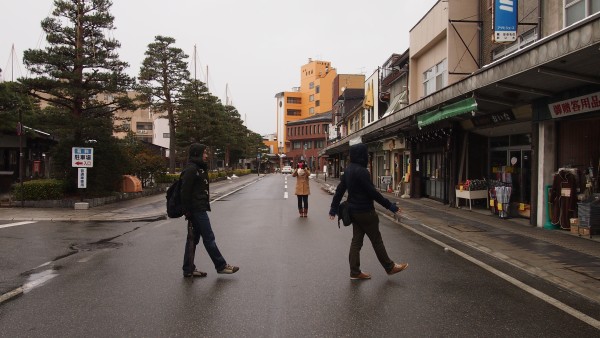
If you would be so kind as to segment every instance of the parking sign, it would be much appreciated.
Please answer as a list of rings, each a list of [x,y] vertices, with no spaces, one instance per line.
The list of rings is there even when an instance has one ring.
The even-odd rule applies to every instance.
[[[93,168],[93,148],[72,147],[72,167],[87,168]]]

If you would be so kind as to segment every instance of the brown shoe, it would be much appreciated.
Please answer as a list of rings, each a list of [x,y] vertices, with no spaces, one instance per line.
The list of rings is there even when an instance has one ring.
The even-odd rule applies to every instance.
[[[350,279],[353,280],[362,280],[371,279],[371,275],[367,273],[361,272],[360,274],[353,276],[351,274]]]
[[[403,263],[399,264],[395,263],[394,264],[393,268],[387,271],[388,276],[389,275],[392,275],[402,271],[406,269],[408,266],[408,264],[407,263]]]

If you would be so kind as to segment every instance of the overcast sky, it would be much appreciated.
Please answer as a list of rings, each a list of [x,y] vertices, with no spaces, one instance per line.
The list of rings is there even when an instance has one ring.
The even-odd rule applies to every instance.
[[[194,46],[196,46],[196,75],[202,81],[208,83],[210,92],[217,96],[225,103],[226,97],[238,110],[249,129],[263,135],[276,132],[275,94],[300,85],[300,67],[307,63],[308,59],[330,61],[338,73],[371,75],[393,53],[403,53],[408,47],[409,31],[438,0],[184,0],[113,0],[112,13],[115,18],[116,30],[111,34],[121,43],[120,58],[131,65],[127,73],[136,77],[145,51],[157,34],[176,38],[176,46],[189,54],[190,72],[194,75]],[[18,62],[22,61],[23,51],[31,48],[40,49],[47,46],[40,24],[43,18],[50,16],[54,3],[50,0],[8,0],[3,2],[0,18],[0,64],[3,80],[25,76],[27,72],[23,65],[13,65],[11,52],[13,44]]]

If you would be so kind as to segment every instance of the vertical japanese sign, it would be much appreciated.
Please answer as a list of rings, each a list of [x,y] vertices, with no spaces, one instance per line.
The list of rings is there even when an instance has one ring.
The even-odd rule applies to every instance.
[[[516,41],[517,35],[517,8],[518,0],[494,0],[493,23],[493,36],[494,42],[501,43],[507,43]]]
[[[87,168],[78,168],[78,180],[77,178],[78,184],[78,188],[86,188],[87,186]]]

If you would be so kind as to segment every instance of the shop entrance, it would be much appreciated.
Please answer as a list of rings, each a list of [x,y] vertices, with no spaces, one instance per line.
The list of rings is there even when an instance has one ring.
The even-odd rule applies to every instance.
[[[492,174],[491,178],[500,182],[512,185],[511,202],[529,203],[531,195],[530,182],[531,184],[531,150],[527,149],[521,149],[519,150],[497,150],[491,151],[490,159],[491,159]]]
[[[422,176],[423,192],[425,197],[431,198],[442,202],[447,200],[446,178],[447,175],[446,170],[447,166],[444,160],[444,154],[441,152],[437,152],[433,153],[428,153],[422,154]]]

